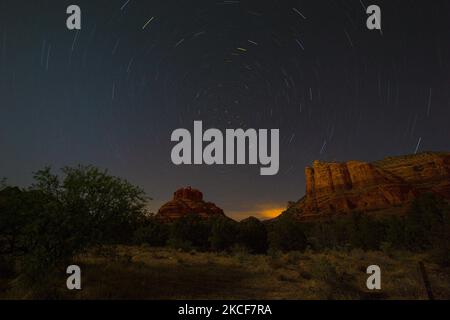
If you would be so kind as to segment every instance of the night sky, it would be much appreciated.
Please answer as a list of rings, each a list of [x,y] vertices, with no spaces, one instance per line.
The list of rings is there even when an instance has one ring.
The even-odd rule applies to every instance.
[[[274,1],[175,1],[139,0],[8,1],[0,0],[0,175],[8,178],[9,183],[24,186],[31,184],[32,172],[48,164],[57,169],[66,165],[93,164],[142,187],[153,200],[149,206],[154,210],[169,199],[177,188],[190,185],[203,191],[207,201],[213,201],[236,220],[249,215],[268,216],[304,194],[304,168],[316,159],[332,161],[355,160],[374,160],[389,156],[425,151],[450,151],[450,1],[358,1]],[[280,172],[274,176],[259,176],[260,165],[223,166],[174,166],[170,159],[172,131],[178,128],[193,130],[193,120],[202,120],[204,128],[280,128]],[[66,7],[71,4],[79,5],[82,11],[82,30],[73,32],[66,28]],[[365,7],[372,4],[380,5],[382,12],[382,31],[367,29]]]

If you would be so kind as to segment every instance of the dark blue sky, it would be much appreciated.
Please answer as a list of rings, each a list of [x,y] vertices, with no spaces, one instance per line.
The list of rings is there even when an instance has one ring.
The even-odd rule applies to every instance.
[[[413,153],[417,150],[450,151],[450,33],[450,1],[438,1],[139,1],[135,0],[17,1],[1,0],[0,6],[0,176],[6,176],[11,184],[29,185],[33,171],[49,164],[56,169],[66,165],[94,164],[143,187],[154,200],[150,207],[156,210],[179,187],[189,185],[202,190],[207,200],[212,201],[236,218],[282,207],[290,200],[296,200],[304,194],[304,168],[314,160],[375,160],[387,156]],[[181,126],[192,130],[194,120],[202,120],[205,128],[280,128],[280,170],[277,176],[259,176],[259,166],[174,166],[170,159],[170,133]],[[382,33],[366,29],[365,5],[378,4],[382,11]],[[82,31],[69,31],[66,27],[66,7],[71,4],[80,5],[82,12]]]

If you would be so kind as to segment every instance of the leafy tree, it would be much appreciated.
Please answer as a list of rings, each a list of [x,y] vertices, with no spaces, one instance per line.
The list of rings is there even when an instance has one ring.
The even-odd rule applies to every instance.
[[[135,186],[120,178],[108,175],[107,171],[103,171],[91,166],[80,166],[75,168],[71,168],[67,167],[62,170],[65,177],[61,187],[55,192],[55,196],[61,194],[62,200],[68,212],[81,217],[86,217],[91,228],[95,233],[90,235],[91,238],[103,243],[108,242],[125,242],[131,240],[131,236],[136,226],[144,217],[146,200],[144,191],[140,188]],[[47,175],[43,177],[49,182],[51,188],[54,176]]]
[[[402,249],[406,247],[405,219],[405,217],[392,216],[384,220],[386,233],[385,241],[392,247]]]
[[[350,224],[348,229],[349,235],[349,242],[352,248],[360,248],[365,250],[370,249],[379,249],[379,247],[384,238],[384,234],[385,230],[382,223],[372,218],[366,214],[358,213],[354,213],[351,217],[349,222]]]
[[[206,249],[210,246],[208,240],[210,236],[210,226],[207,220],[200,217],[195,214],[189,214],[182,217],[174,222],[171,227],[170,237],[171,243],[181,243],[186,242],[197,248],[202,249]]]
[[[225,217],[219,217],[211,219],[211,234],[209,240],[211,249],[219,251],[226,250],[232,247],[235,243],[237,239],[238,226],[236,222],[232,220]]]
[[[136,230],[134,236],[136,243],[141,244],[145,243],[154,246],[162,246],[166,245],[166,243],[169,237],[169,225],[162,223],[157,220],[153,218],[149,218],[144,221],[141,227]]]
[[[126,241],[130,239],[136,226],[143,219],[145,212],[145,198],[142,190],[119,178],[111,176],[106,172],[91,166],[80,166],[73,168],[63,168],[61,177],[51,172],[50,168],[46,168],[35,173],[34,177],[35,183],[27,190],[20,190],[16,188],[7,188],[1,191],[0,198],[0,239],[5,239],[9,243],[6,247],[15,254],[21,256],[21,272],[34,284],[43,279],[43,274],[47,274],[71,258],[77,253],[93,245]]]
[[[286,215],[279,218],[272,226],[271,230],[269,234],[269,242],[271,248],[276,249],[283,251],[304,251],[307,246],[307,239],[304,233],[302,224],[293,217]]]
[[[303,227],[304,233],[308,240],[307,242],[312,245],[314,249],[321,250],[327,248],[334,248],[338,247],[340,243],[345,243],[348,239],[341,239],[341,242],[338,242],[339,233],[338,226],[346,225],[343,220],[339,225],[336,220],[328,220],[330,221],[312,222],[306,223]]]
[[[414,200],[408,213],[405,220],[405,235],[407,246],[411,249],[424,249],[443,241],[447,242],[449,234],[448,233],[450,223],[449,210],[448,204],[441,198],[433,194],[425,194]]]
[[[238,226],[238,241],[241,245],[245,247],[252,253],[263,253],[267,252],[268,246],[268,241],[267,230],[265,226],[261,221],[254,217],[250,217],[241,221]]]
[[[29,212],[27,209],[26,193],[16,187],[4,187],[0,192],[0,254],[15,254],[19,248],[20,244],[19,244],[23,228],[28,221],[28,216]]]

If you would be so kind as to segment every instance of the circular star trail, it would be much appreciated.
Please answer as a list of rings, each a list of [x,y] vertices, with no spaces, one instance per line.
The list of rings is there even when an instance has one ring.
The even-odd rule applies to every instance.
[[[14,184],[29,185],[32,172],[48,164],[56,168],[80,163],[96,165],[143,187],[154,200],[150,205],[153,210],[171,197],[173,191],[182,186],[190,185],[203,191],[207,200],[214,202],[235,219],[283,209],[288,200],[296,200],[304,194],[304,168],[316,159],[327,161],[374,160],[389,156],[426,151],[445,151],[450,149],[449,108],[450,4],[446,1],[298,1],[139,1],[135,0],[55,1],[19,1],[0,2],[0,176],[6,176]],[[170,133],[177,128],[192,128],[193,120],[201,120],[208,128],[280,128],[280,171],[275,177],[259,176],[259,166],[174,166],[170,159]],[[79,5],[82,13],[82,29],[71,31],[66,28],[66,8],[71,4]],[[378,4],[382,11],[382,30],[367,30],[366,6]]]

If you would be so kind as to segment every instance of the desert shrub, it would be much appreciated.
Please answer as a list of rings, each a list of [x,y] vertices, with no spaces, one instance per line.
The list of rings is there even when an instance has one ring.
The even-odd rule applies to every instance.
[[[365,214],[356,213],[351,216],[349,223],[349,228],[347,229],[349,233],[349,242],[352,247],[357,248],[361,248],[365,250],[375,250],[379,249],[380,245],[384,238],[384,224],[381,222]]]
[[[338,217],[318,222],[308,223],[305,231],[308,241],[315,250],[337,249],[338,250],[350,250],[353,248],[360,248],[366,250],[378,250],[381,244],[386,238],[386,224],[383,220],[375,219],[365,214],[359,213],[354,213],[348,216]]]
[[[449,211],[449,206],[443,199],[433,194],[426,194],[414,200],[408,213],[405,220],[405,239],[406,244],[409,249],[417,250],[429,248],[433,246],[433,244],[440,243],[443,241],[448,242],[448,234],[450,222]]]
[[[281,257],[283,253],[281,251],[274,247],[269,247],[269,248],[267,252],[267,256],[270,258],[278,259],[281,258]]]
[[[267,252],[266,260],[269,267],[275,270],[280,269],[284,267],[286,267],[286,262],[283,258],[284,254],[279,250],[273,247],[269,247],[268,251]]]
[[[4,256],[0,256],[0,275],[1,275],[6,278],[11,277],[14,275],[15,275],[15,271],[14,260],[9,256],[8,256],[2,255]]]
[[[267,231],[265,225],[260,221],[257,218],[251,217],[241,221],[238,226],[238,243],[243,246],[247,248],[251,253],[266,253],[268,246],[268,240]]]
[[[335,267],[328,259],[324,257],[319,257],[314,263],[312,269],[312,274],[315,279],[326,282],[336,284],[340,281],[340,278],[338,273]]]
[[[134,234],[134,242],[138,244],[147,244],[151,246],[164,246],[169,238],[169,226],[156,220],[152,218],[153,219],[147,219],[142,225],[142,226],[137,229]]]
[[[247,247],[239,245],[234,245],[231,249],[232,255],[237,259],[240,264],[244,264],[249,261],[250,257],[250,253]]]
[[[236,222],[232,220],[225,217],[218,217],[211,219],[210,225],[211,223],[211,231],[209,239],[211,249],[217,251],[221,251],[230,249],[235,243],[237,239],[238,226]]]
[[[390,242],[385,242],[387,241],[380,243],[380,250],[387,255],[387,256],[392,257],[394,253],[394,245]]]
[[[334,248],[338,245],[337,238],[337,228],[336,224],[334,220],[330,220],[328,221],[311,223],[305,224],[306,228],[305,233],[307,237],[309,244],[316,250],[323,250],[329,248]]]
[[[307,239],[304,233],[302,224],[295,219],[288,216],[283,216],[278,219],[271,227],[269,234],[269,241],[270,247],[283,251],[290,251],[294,250],[299,251],[304,251],[307,246]]]
[[[433,246],[435,261],[441,266],[446,267],[450,267],[450,225],[449,216],[447,211],[446,219],[444,225],[440,231],[441,233],[435,240]]]
[[[287,264],[291,264],[295,265],[299,263],[302,259],[303,257],[303,253],[298,251],[292,251],[288,253],[287,252],[285,259]]]
[[[392,216],[384,220],[386,233],[385,242],[386,244],[390,244],[393,248],[397,248],[402,249],[406,247],[406,238],[405,225],[405,221],[404,217]]]
[[[358,299],[360,296],[360,291],[354,283],[355,277],[344,271],[338,270],[333,263],[331,263],[327,257],[320,257],[314,261],[311,271],[312,277],[324,283],[325,284],[319,288],[325,299]]]
[[[449,242],[444,242],[440,244],[438,244],[432,249],[431,250],[430,255],[431,261],[437,264],[442,267],[446,267],[444,268],[450,267],[450,246]]]
[[[304,232],[312,249],[319,251],[330,249],[347,250],[352,247],[350,235],[351,236],[353,226],[351,216],[339,216],[341,217],[331,218],[321,221],[304,223]]]
[[[30,195],[17,187],[3,187],[0,191],[0,255],[7,255],[16,254],[20,251],[23,251],[21,241],[24,227],[29,223],[31,214],[30,205],[34,204],[30,200]]]
[[[190,252],[195,249],[194,248],[194,247],[190,241],[184,240],[177,238],[169,238],[166,245],[172,248],[186,252]]]
[[[329,219],[319,222],[305,223],[304,228],[308,241],[315,250],[336,249],[340,250],[345,249],[360,248],[366,250],[386,250],[388,245],[393,249],[423,250],[433,247],[435,243],[448,242],[446,235],[450,234],[450,222],[448,205],[436,195],[424,195],[414,200],[406,216],[373,217],[363,213],[354,213],[348,216]]]
[[[309,242],[315,250],[360,248],[366,250],[386,250],[389,244],[390,250],[395,249],[423,250],[431,248],[440,243],[450,241],[446,235],[450,234],[450,222],[448,205],[437,196],[427,194],[414,200],[409,211],[406,216],[394,216],[379,218],[374,218],[364,213],[355,213],[346,217],[340,217],[323,221],[305,224],[305,232]]]
[[[171,226],[170,235],[170,240],[175,241],[188,242],[195,248],[206,250],[209,246],[210,231],[211,229],[210,222],[194,214],[188,214],[175,221]]]
[[[298,277],[294,276],[290,274],[286,274],[282,272],[281,272],[276,276],[277,280],[284,282],[296,282],[298,281]]]

